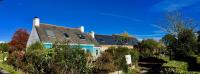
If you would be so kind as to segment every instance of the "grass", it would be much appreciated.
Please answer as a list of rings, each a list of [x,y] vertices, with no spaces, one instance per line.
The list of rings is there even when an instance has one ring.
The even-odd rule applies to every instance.
[[[173,60],[169,60],[169,56],[160,56],[157,58],[163,59],[163,60],[168,62],[162,65],[164,66],[177,68],[176,69],[176,72],[182,74],[200,74],[200,72],[190,71],[187,70],[188,66],[187,62],[179,61]],[[200,57],[198,57],[198,61],[200,61]]]
[[[0,54],[0,61],[1,59],[0,64],[0,68],[10,73],[11,74],[26,74],[24,73],[23,72],[19,70],[15,70],[13,66],[9,65],[1,60],[4,58],[2,58],[3,56],[4,55]]]
[[[0,62],[2,63],[0,63],[0,68],[1,68],[6,71],[10,73],[11,74],[24,74],[22,71],[18,70],[16,70],[11,66],[5,63]]]
[[[163,66],[172,67],[176,68],[176,71],[180,72],[185,71],[187,71],[188,65],[186,62],[178,61],[172,60],[174,61],[168,61],[168,63],[163,64]]]
[[[173,60],[169,60],[169,56],[163,56],[159,58],[162,59],[165,61],[167,61],[167,63],[164,63],[163,66],[174,67],[178,70],[180,71],[184,70],[182,71],[187,71],[188,66],[187,62],[179,61]]]

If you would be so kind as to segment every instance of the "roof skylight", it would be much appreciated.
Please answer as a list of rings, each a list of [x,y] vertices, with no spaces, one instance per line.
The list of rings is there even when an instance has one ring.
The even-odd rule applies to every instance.
[[[46,32],[49,38],[50,37],[55,37],[55,33],[54,32],[50,30],[46,30]]]

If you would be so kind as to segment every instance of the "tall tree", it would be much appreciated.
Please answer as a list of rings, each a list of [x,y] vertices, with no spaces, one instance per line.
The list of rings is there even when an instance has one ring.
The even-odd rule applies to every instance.
[[[167,52],[168,50],[170,57],[170,61],[172,58],[173,52],[175,49],[177,44],[177,40],[173,35],[169,34],[165,35],[162,39],[162,42],[166,45],[167,49]]]
[[[176,38],[178,34],[178,33],[185,29],[192,29],[190,30],[195,31],[197,26],[199,25],[192,19],[190,18],[184,18],[182,13],[178,12],[170,12],[165,16],[166,18],[165,23],[159,25],[161,30],[162,30],[166,32],[175,36]]]
[[[152,39],[145,39],[147,40],[142,40],[141,44],[140,42],[140,47],[142,48],[146,48],[152,50],[157,49],[159,46],[159,42],[156,41]]]
[[[172,43],[172,44],[169,44],[169,45],[167,44],[167,46],[174,47],[172,48],[173,50],[176,50],[172,52],[175,53],[175,57],[180,58],[180,57],[187,56],[189,54],[193,53],[193,51],[196,51],[197,48],[197,40],[195,35],[194,32],[196,32],[197,28],[200,25],[197,23],[192,19],[191,18],[185,18],[185,17],[183,17],[183,15],[180,13],[179,12],[171,12],[166,15],[166,20],[164,24],[160,24],[160,27],[163,31],[167,32],[169,34],[172,35],[172,36],[169,36],[169,35],[168,36],[166,36],[166,39],[168,37],[168,38],[172,38],[169,41],[173,41],[169,43]],[[175,43],[172,43],[173,42],[175,41]],[[168,49],[171,49],[171,48],[168,48]],[[172,36],[174,36],[173,38]]]
[[[11,47],[9,51],[10,52],[14,51],[15,50],[25,50],[26,46],[29,36],[29,34],[26,29],[18,29],[14,34],[11,41],[9,43],[10,48]]]
[[[28,40],[29,34],[27,31],[28,30],[22,29],[18,29],[14,34],[11,41],[7,44],[9,44],[9,51],[8,55],[9,53],[7,61],[8,63],[13,65],[14,66],[18,68],[18,67],[21,66],[16,64],[21,64],[21,62],[19,61],[23,60],[25,53],[26,45]]]
[[[189,29],[186,29],[182,31],[178,34],[177,48],[177,52],[178,50],[177,54],[184,54],[180,56],[189,55],[193,54],[193,51],[194,53],[197,49],[197,39],[194,33],[195,32],[191,32],[193,31]]]

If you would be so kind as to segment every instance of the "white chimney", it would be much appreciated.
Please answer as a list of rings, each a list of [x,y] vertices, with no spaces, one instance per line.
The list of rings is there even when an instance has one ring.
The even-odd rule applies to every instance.
[[[39,27],[40,23],[40,21],[39,17],[34,17],[33,21],[33,25]]]
[[[79,28],[82,33],[84,33],[84,26],[80,26],[80,28]]]
[[[95,33],[96,32],[92,31],[88,34],[90,34],[92,38],[95,38]]]

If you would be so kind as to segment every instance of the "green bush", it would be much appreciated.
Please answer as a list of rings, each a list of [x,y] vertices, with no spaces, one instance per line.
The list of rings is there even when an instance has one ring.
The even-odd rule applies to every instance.
[[[84,52],[84,50],[80,49],[80,47],[79,46],[75,46],[71,47],[68,45],[61,45],[55,44],[54,43],[53,48],[49,49],[45,49],[42,44],[37,42],[29,47],[26,52],[24,60],[19,63],[22,63],[22,67],[19,68],[22,69],[22,70],[31,74],[66,74],[64,73],[71,74],[80,74],[90,73],[92,68],[92,61],[89,57],[89,54]]]
[[[122,74],[137,74],[138,71],[134,69],[127,69],[129,70],[125,73]]]
[[[144,49],[140,52],[140,56],[143,57],[153,57],[154,55],[153,56],[153,51],[152,51],[149,49]]]
[[[102,53],[107,53],[111,56],[112,56],[111,60],[113,60],[110,62],[113,62],[114,66],[116,69],[117,70],[123,70],[124,72],[128,72],[128,67],[126,63],[125,55],[126,55],[130,54],[132,58],[132,63],[137,66],[137,62],[139,58],[139,54],[138,50],[134,49],[132,49],[125,47],[120,46],[118,47],[112,47],[108,48],[105,52]]]

